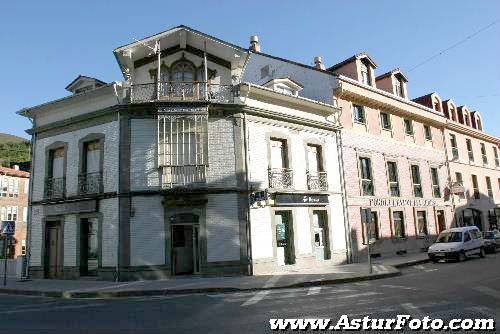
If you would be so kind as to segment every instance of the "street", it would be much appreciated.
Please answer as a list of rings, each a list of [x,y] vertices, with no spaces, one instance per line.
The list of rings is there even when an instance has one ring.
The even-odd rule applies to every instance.
[[[69,300],[7,295],[0,295],[0,333],[164,333],[186,333],[190,332],[213,333],[258,333],[269,332],[269,318],[330,318],[335,321],[343,314],[361,317],[368,315],[373,318],[386,318],[399,314],[407,314],[421,318],[425,316],[447,320],[454,318],[500,318],[500,253],[483,259],[475,258],[462,263],[443,263],[418,265],[404,269],[402,276],[371,281],[330,286],[238,293],[187,295],[117,299]]]

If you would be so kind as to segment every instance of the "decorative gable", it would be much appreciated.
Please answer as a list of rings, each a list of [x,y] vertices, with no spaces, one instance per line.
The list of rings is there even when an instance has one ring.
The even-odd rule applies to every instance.
[[[298,83],[287,77],[285,78],[275,78],[263,84],[264,87],[269,88],[277,92],[293,96],[298,96],[298,94],[304,87]]]

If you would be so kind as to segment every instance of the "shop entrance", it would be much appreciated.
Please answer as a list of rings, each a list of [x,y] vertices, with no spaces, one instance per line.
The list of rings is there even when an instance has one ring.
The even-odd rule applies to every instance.
[[[99,258],[98,245],[98,222],[97,218],[86,218],[81,220],[80,229],[80,276],[97,276]]]
[[[293,244],[293,227],[292,216],[291,211],[276,211],[275,216],[276,231],[277,253],[277,261],[280,266],[286,265],[290,265],[295,263],[294,249]]]
[[[314,238],[315,254],[316,260],[326,260],[330,258],[329,253],[329,245],[327,216],[325,211],[314,211],[312,216],[313,220]]]
[[[175,275],[190,274],[195,274],[200,272],[200,247],[199,218],[197,215],[189,214],[180,214],[171,217],[170,221],[172,222],[171,232],[172,244],[172,273]]]
[[[482,220],[482,212],[476,209],[468,208],[464,210],[463,211],[463,220],[464,226],[476,226],[481,231],[483,231]]]
[[[55,278],[59,277],[61,271],[62,259],[62,243],[61,226],[60,222],[56,221],[47,222],[46,226],[45,235],[45,243],[44,266],[44,274],[45,278]]]

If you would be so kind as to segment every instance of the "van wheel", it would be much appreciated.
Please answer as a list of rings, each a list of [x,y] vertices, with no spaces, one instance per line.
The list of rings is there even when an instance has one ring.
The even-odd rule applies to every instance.
[[[464,252],[460,252],[458,256],[458,262],[462,262],[466,260],[466,256]]]
[[[482,258],[486,257],[485,256],[485,251],[483,247],[481,247],[480,250],[479,256]]]

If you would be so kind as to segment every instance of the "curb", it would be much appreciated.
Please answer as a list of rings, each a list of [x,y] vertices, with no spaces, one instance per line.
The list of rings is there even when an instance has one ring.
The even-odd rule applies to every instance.
[[[154,296],[177,295],[188,294],[211,293],[246,292],[251,291],[286,289],[291,288],[332,285],[364,281],[400,276],[401,272],[398,270],[393,272],[377,274],[369,276],[362,276],[336,279],[311,281],[295,283],[287,285],[271,287],[249,288],[224,287],[218,288],[213,287],[203,288],[181,289],[134,290],[122,291],[101,291],[103,292],[91,291],[86,292],[80,291],[46,291],[28,290],[0,288],[0,293],[15,295],[20,295],[46,297],[69,299],[110,298],[138,297],[141,296]]]
[[[424,264],[430,262],[430,259],[428,258],[424,258],[426,259],[415,260],[403,263],[398,264],[392,266],[396,268],[397,269],[399,269],[417,265],[422,264]]]

